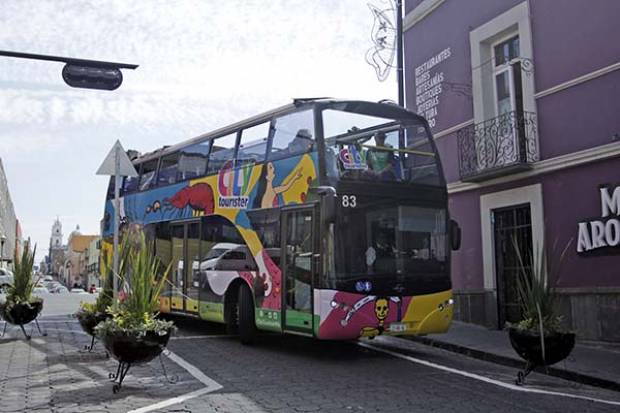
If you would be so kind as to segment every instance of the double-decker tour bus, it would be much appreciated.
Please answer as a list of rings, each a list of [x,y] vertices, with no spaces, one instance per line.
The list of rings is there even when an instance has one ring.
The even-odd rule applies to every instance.
[[[125,178],[121,189],[121,228],[140,227],[154,244],[155,252],[166,266],[171,265],[168,287],[160,299],[160,312],[187,314],[226,324],[229,330],[238,332],[243,342],[251,342],[258,330],[299,334],[324,339],[352,339],[382,335],[420,335],[447,331],[453,312],[450,273],[450,253],[460,242],[460,229],[449,217],[446,185],[437,151],[425,119],[394,104],[326,99],[295,99],[293,103],[190,140],[133,159],[139,178]],[[114,183],[111,179],[102,226],[105,252],[111,253]]]

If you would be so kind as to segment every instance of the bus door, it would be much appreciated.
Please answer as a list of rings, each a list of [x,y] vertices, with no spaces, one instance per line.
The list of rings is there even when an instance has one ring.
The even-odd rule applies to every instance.
[[[171,306],[171,310],[191,312],[198,313],[199,269],[199,262],[200,222],[188,222],[172,226],[172,262],[170,279],[172,283]]]
[[[282,245],[281,256],[281,267],[283,271],[283,285],[282,322],[284,331],[312,334],[313,328],[313,285],[319,266],[320,255],[318,249],[317,213],[315,207],[299,207],[290,209],[282,209],[281,214]]]

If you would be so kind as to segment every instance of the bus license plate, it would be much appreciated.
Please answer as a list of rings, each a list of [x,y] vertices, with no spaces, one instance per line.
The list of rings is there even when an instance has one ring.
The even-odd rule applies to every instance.
[[[389,331],[395,333],[402,332],[406,331],[406,324],[404,323],[391,323],[389,327]]]

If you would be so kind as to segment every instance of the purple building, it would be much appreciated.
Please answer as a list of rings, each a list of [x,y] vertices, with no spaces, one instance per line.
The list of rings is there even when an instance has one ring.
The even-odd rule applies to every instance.
[[[449,190],[451,214],[461,225],[463,233],[462,248],[453,254],[453,287],[456,300],[455,318],[497,329],[519,317],[516,288],[517,265],[516,248],[531,255],[544,241],[550,261],[557,265],[563,249],[568,246],[554,283],[565,319],[582,339],[620,342],[620,135],[620,2],[615,0],[584,1],[506,0],[408,0],[405,4],[404,31],[406,106],[428,118],[440,152]]]

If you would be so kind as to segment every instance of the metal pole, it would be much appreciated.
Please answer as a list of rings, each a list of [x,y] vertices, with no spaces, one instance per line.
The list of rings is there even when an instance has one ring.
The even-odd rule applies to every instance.
[[[397,71],[398,93],[398,105],[405,108],[404,89],[403,57],[403,39],[402,16],[402,0],[396,0],[397,15],[396,18],[397,40]]]
[[[119,241],[120,199],[119,201],[120,193],[121,178],[120,173],[120,155],[119,151],[120,149],[117,145],[115,152],[115,188],[114,211],[114,229],[113,252],[113,297],[115,301],[118,297],[118,278],[119,264],[118,247]]]
[[[48,61],[63,62],[69,64],[81,66],[106,68],[129,69],[136,69],[139,65],[114,62],[100,61],[94,60],[73,58],[58,56],[35,54],[0,50],[0,56]]]

